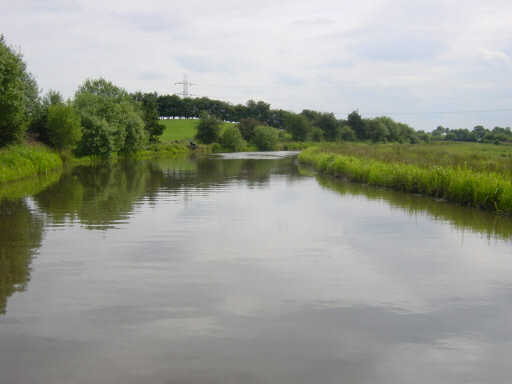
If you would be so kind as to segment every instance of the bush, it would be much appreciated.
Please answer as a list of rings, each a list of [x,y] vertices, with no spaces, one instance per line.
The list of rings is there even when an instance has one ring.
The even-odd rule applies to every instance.
[[[244,118],[243,120],[242,118],[238,124],[238,127],[242,136],[244,140],[250,141],[254,135],[254,131],[257,125],[261,123],[256,120],[252,118]]]
[[[81,117],[76,113],[71,105],[58,105],[53,105],[48,108],[48,119],[47,124],[48,136],[50,144],[59,151],[66,147],[74,146],[81,138]]]
[[[311,140],[317,142],[318,142],[322,141],[324,137],[323,132],[320,128],[316,127],[313,127],[311,133]]]
[[[245,144],[239,129],[237,126],[230,126],[225,129],[220,139],[220,143],[226,148],[233,151],[240,151],[244,148],[244,144]]]
[[[103,79],[87,80],[79,88],[75,95],[74,106],[82,118],[83,132],[82,139],[77,148],[77,152],[82,155],[95,155],[107,157],[113,152],[130,153],[142,148],[147,143],[147,136],[144,130],[144,123],[141,116],[142,112],[137,104],[128,94],[125,90]]]
[[[259,126],[255,128],[254,138],[253,136],[253,142],[259,150],[263,151],[267,151],[276,150],[279,139],[279,130],[269,126]]]
[[[218,141],[220,133],[221,125],[221,121],[214,116],[209,115],[203,110],[200,115],[199,121],[197,125],[197,132],[195,137],[203,143],[208,144]]]
[[[354,130],[349,126],[344,126],[340,128],[339,131],[338,135],[341,140],[346,141],[355,141],[356,139],[356,134]]]

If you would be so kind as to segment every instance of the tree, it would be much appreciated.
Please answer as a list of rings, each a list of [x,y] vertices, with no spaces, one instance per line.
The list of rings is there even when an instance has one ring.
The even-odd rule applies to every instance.
[[[203,110],[200,115],[199,121],[197,125],[197,129],[196,138],[202,141],[203,143],[208,144],[218,141],[221,127],[221,122],[214,116],[209,115]]]
[[[359,111],[353,111],[353,112],[349,114],[347,120],[348,120],[348,124],[352,129],[355,133],[358,139],[365,140],[369,138],[368,135],[366,124],[361,117],[358,112]]]
[[[322,130],[324,134],[324,138],[329,141],[333,141],[336,139],[338,127],[338,123],[333,113],[321,113],[317,118],[315,124],[318,127]]]
[[[291,114],[288,118],[286,122],[285,127],[286,131],[291,133],[293,140],[300,141],[306,141],[311,131],[311,126],[309,121],[304,115],[298,114]]]
[[[279,140],[279,130],[269,126],[259,126],[255,128],[254,138],[253,136],[253,142],[259,150],[265,151],[269,151],[277,149],[277,144]]]
[[[142,111],[142,117],[144,124],[144,129],[147,135],[148,139],[150,143],[157,143],[165,128],[163,124],[160,123],[158,110],[157,107],[157,97],[156,93],[145,93],[137,92],[131,96],[140,104]]]
[[[244,146],[244,141],[240,132],[237,126],[230,126],[225,129],[220,138],[220,142],[222,146],[230,150],[235,151],[241,151]]]
[[[64,101],[61,95],[58,91],[49,90],[43,98],[41,103],[39,103],[34,113],[34,116],[27,130],[34,135],[40,141],[46,144],[51,145],[48,132],[48,114],[50,106],[59,105],[64,105]]]
[[[81,117],[76,113],[71,105],[56,104],[49,107],[48,112],[48,118],[47,125],[49,141],[52,146],[60,151],[61,150],[66,147],[70,147],[76,144],[81,138]]]
[[[147,141],[147,135],[144,129],[144,123],[140,107],[125,90],[101,78],[96,80],[87,80],[80,86],[75,95],[74,106],[82,120],[83,130],[82,140],[77,147],[78,153],[82,155],[91,155],[108,156],[113,152],[130,153],[142,148]]]
[[[38,91],[36,83],[32,76],[28,71],[20,53],[15,51],[6,44],[3,35],[0,35],[0,147],[13,143],[21,142],[24,136],[24,133],[37,106],[38,96]]]
[[[243,138],[248,141],[252,139],[254,132],[256,126],[261,125],[261,122],[258,121],[252,118],[242,118],[238,124],[238,127],[240,131]]]
[[[384,141],[389,132],[385,124],[379,120],[373,119],[374,120],[369,120],[367,123],[369,135],[370,139],[374,142]]]

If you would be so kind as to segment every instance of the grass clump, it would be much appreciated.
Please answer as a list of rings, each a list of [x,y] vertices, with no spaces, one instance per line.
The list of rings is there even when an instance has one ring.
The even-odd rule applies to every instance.
[[[8,147],[0,151],[0,183],[21,179],[40,174],[45,174],[53,170],[62,168],[62,160],[58,153],[54,152],[43,146],[25,146],[21,145]]]

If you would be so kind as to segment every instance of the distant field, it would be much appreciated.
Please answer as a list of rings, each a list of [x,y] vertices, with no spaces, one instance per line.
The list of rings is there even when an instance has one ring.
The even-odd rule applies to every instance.
[[[164,131],[160,138],[162,142],[187,140],[191,139],[195,136],[196,132],[196,126],[198,122],[198,119],[171,119],[167,120],[159,120],[165,127]],[[222,127],[233,125],[233,123],[229,123],[225,122]]]

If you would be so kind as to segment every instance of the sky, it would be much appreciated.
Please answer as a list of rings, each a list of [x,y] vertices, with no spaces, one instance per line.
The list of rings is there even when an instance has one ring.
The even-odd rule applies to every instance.
[[[452,128],[471,128],[480,124],[488,128],[512,126],[512,2],[508,0],[360,0],[356,1],[298,0],[218,0],[214,1],[114,0],[0,0],[0,30],[8,44],[19,49],[43,93],[53,89],[70,98],[85,79],[102,77],[129,91],[157,92],[161,94],[180,93],[184,73],[192,84],[188,92],[195,96],[224,100],[236,104],[252,99],[268,101],[272,107],[298,112],[304,109],[332,112],[341,119],[356,108],[363,117],[386,115],[419,129],[429,131],[440,125]]]

